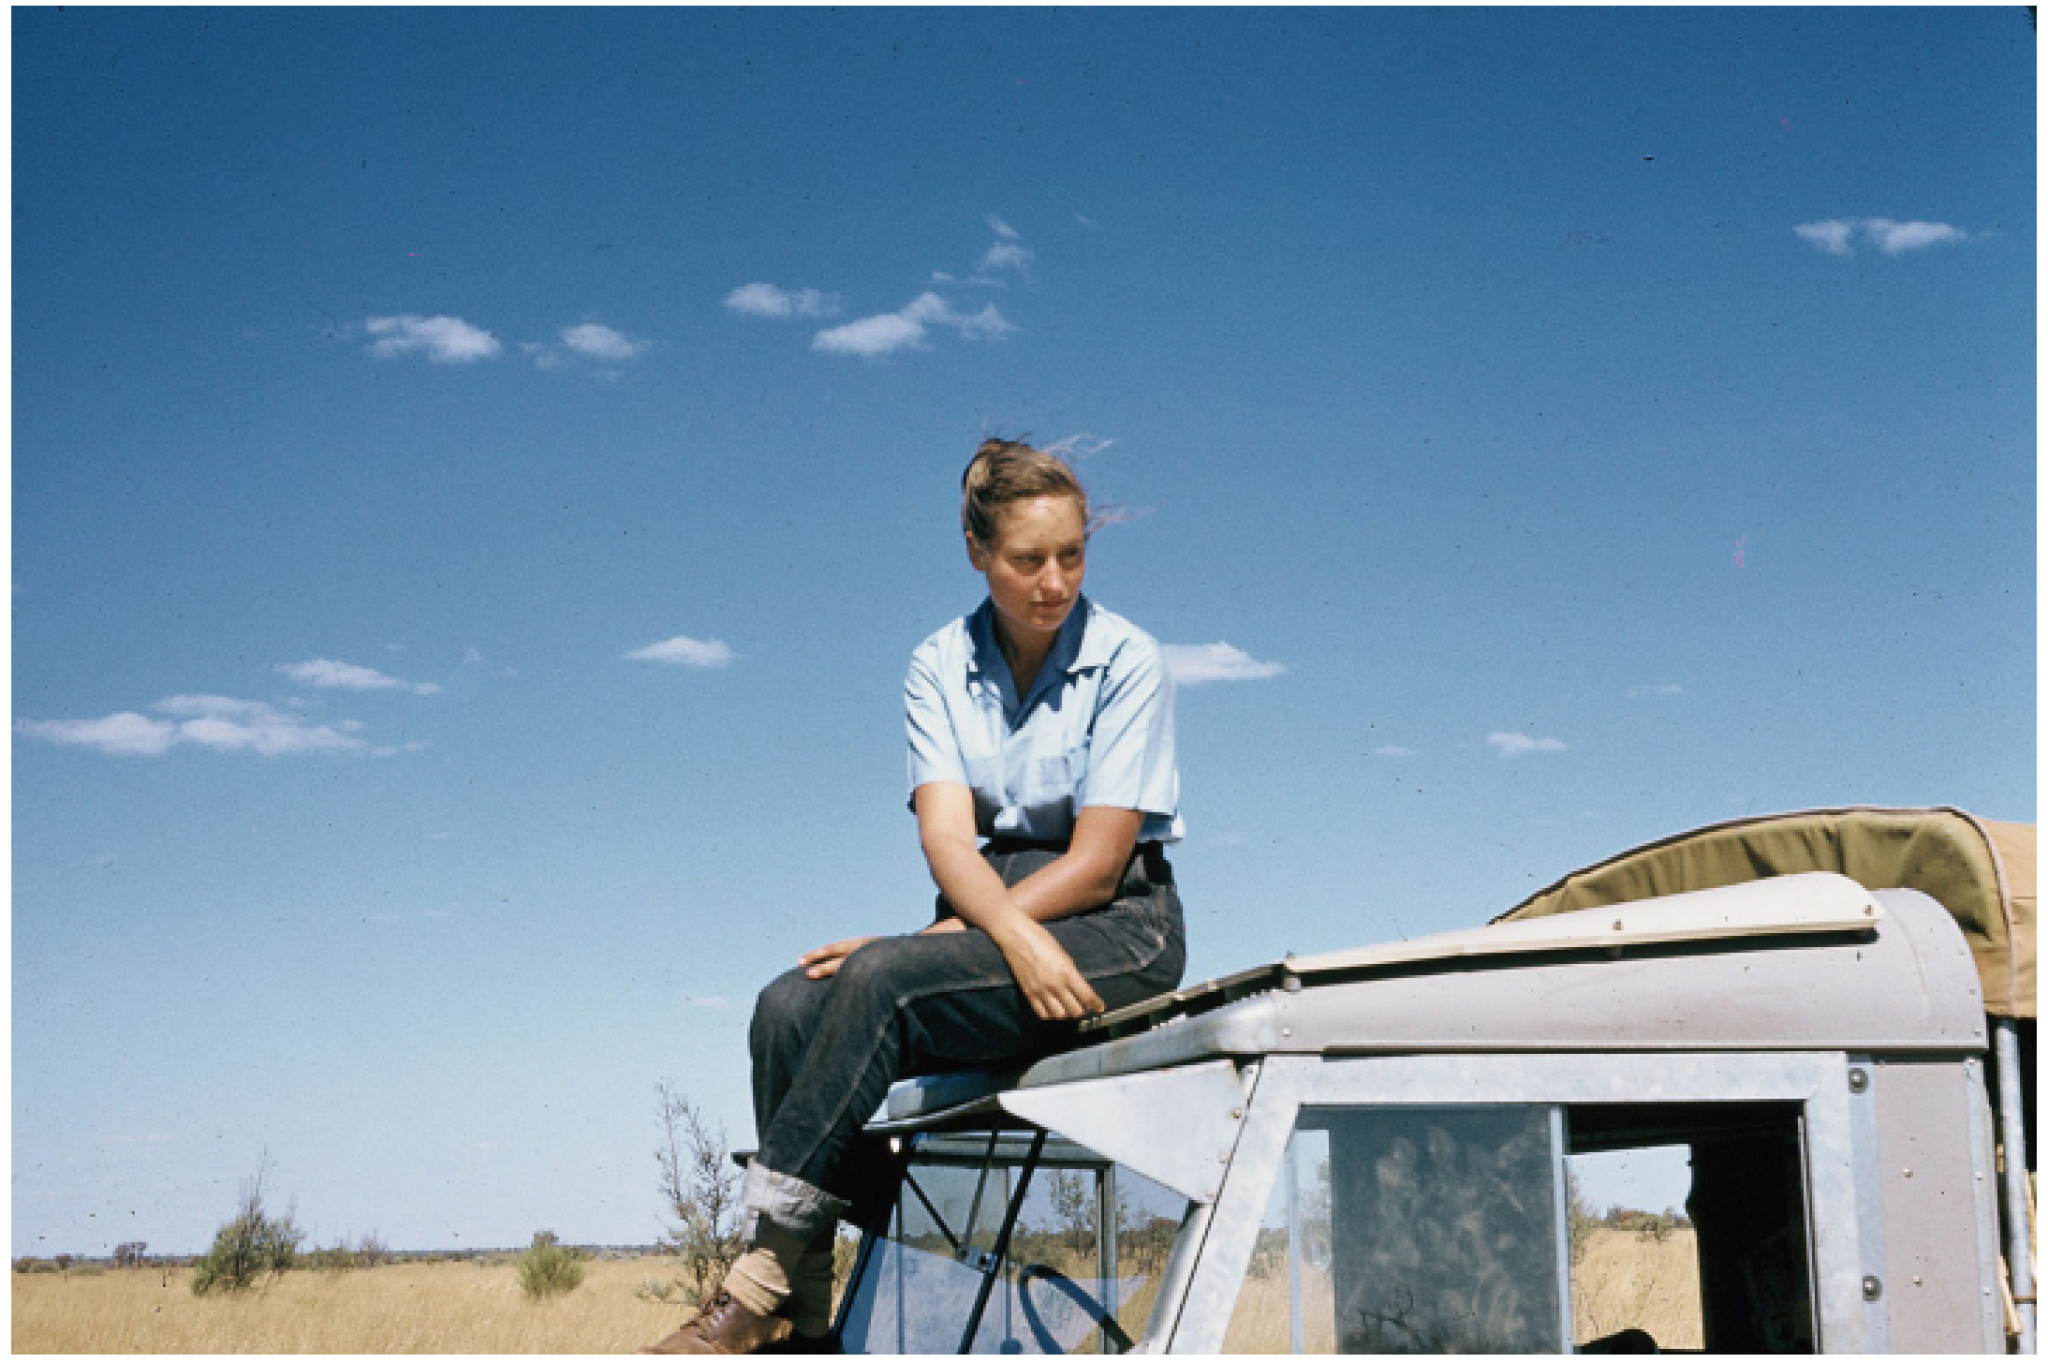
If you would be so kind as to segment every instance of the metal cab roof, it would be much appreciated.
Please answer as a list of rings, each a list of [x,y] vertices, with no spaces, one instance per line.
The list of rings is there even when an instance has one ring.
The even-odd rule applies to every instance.
[[[1445,1052],[1732,1050],[1974,1051],[1986,1045],[1985,1003],[1968,943],[1948,910],[1918,891],[1870,891],[1838,874],[1814,872],[1268,964],[1107,1015],[1085,1030],[1086,1044],[1004,1073],[935,1076],[897,1084],[872,1130],[902,1130],[995,1115],[989,1094],[1276,1053],[1326,1055]]]

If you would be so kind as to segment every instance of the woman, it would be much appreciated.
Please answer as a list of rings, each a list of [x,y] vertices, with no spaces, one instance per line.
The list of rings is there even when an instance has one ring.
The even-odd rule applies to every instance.
[[[1157,643],[1081,594],[1091,516],[1081,484],[1061,459],[1017,442],[986,441],[964,473],[962,517],[970,563],[987,579],[988,600],[917,648],[905,682],[911,795],[922,848],[940,894],[937,920],[915,936],[850,938],[813,950],[761,993],[750,1032],[759,1152],[749,1168],[743,1195],[745,1252],[699,1317],[649,1352],[738,1353],[822,1348],[830,1325],[832,1246],[839,1219],[882,1225],[894,1187],[886,1153],[860,1131],[898,1077],[1010,1062],[1069,1042],[1081,1018],[1149,998],[1177,986],[1184,958],[1181,912],[1162,846],[1179,838],[1172,687]]]

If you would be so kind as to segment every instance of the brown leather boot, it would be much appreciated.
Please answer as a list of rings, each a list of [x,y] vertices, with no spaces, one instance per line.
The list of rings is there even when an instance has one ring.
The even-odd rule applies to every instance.
[[[792,1333],[791,1322],[779,1317],[758,1315],[744,1306],[721,1288],[695,1319],[655,1344],[637,1350],[643,1354],[751,1354],[784,1340]]]

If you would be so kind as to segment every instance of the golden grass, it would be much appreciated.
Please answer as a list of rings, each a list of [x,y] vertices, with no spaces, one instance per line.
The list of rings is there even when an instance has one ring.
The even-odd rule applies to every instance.
[[[1673,1229],[1660,1241],[1635,1231],[1598,1227],[1592,1229],[1584,1257],[1574,1271],[1573,1319],[1575,1342],[1581,1343],[1629,1327],[1645,1330],[1665,1349],[1700,1349],[1705,1346],[1700,1311],[1700,1282],[1695,1233],[1689,1229]]]
[[[668,1281],[678,1272],[675,1260],[662,1258],[590,1262],[584,1284],[566,1296],[535,1304],[521,1294],[513,1259],[499,1261],[399,1264],[342,1273],[295,1271],[241,1298],[193,1296],[188,1271],[116,1270],[94,1273],[13,1275],[12,1348],[17,1353],[622,1353],[658,1339],[686,1319],[687,1311],[635,1298],[644,1280]],[[1631,1326],[1646,1330],[1667,1348],[1701,1348],[1696,1251],[1691,1231],[1673,1231],[1661,1243],[1633,1232],[1597,1227],[1574,1277],[1574,1335],[1580,1341]],[[1246,1283],[1229,1331],[1226,1352],[1285,1353],[1290,1346],[1285,1269]],[[1309,1352],[1328,1352],[1334,1345],[1329,1278],[1312,1273],[1304,1284]],[[1134,1336],[1144,1328],[1153,1289],[1150,1284],[1118,1312]]]
[[[12,1298],[12,1347],[15,1353],[626,1353],[667,1334],[689,1316],[683,1308],[637,1300],[634,1293],[646,1277],[666,1281],[677,1273],[674,1259],[589,1262],[583,1284],[565,1296],[537,1303],[523,1297],[511,1257],[499,1262],[404,1263],[339,1273],[297,1270],[239,1298],[193,1296],[189,1271],[130,1269],[91,1274],[16,1274]]]

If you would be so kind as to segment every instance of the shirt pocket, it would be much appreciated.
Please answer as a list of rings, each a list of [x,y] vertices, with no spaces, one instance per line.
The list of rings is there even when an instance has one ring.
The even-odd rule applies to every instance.
[[[1089,770],[1089,744],[1085,741],[1061,754],[1038,759],[1033,770],[1035,803],[1049,803],[1063,800],[1078,809],[1080,795]]]

